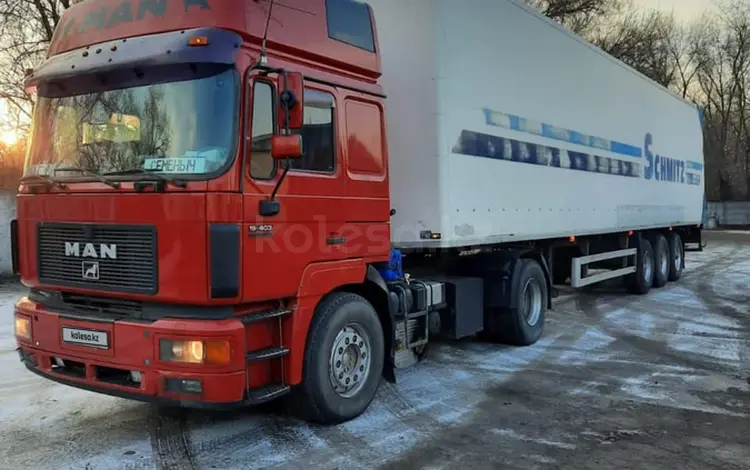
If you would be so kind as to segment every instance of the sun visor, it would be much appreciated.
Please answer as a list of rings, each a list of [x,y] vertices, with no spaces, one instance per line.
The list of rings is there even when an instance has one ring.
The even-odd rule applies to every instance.
[[[70,81],[78,77],[97,75],[104,76],[113,72],[132,71],[166,67],[181,64],[204,64],[229,65],[234,64],[242,42],[241,36],[233,32],[215,28],[198,28],[119,40],[93,45],[51,57],[35,70],[28,74],[25,81],[25,88],[30,89],[36,88],[44,83]]]

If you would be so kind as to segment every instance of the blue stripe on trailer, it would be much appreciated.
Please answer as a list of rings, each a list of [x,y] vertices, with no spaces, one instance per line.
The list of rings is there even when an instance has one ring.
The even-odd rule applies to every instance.
[[[640,147],[606,139],[601,137],[588,135],[581,132],[560,127],[547,123],[541,123],[515,115],[492,110],[484,107],[485,121],[487,125],[509,129],[584,146],[606,150],[611,152],[638,158],[643,157],[643,152]]]
[[[554,146],[539,144],[467,130],[463,130],[460,135],[452,151],[456,154],[501,160],[523,164],[528,164],[570,170],[612,175],[621,177],[642,178],[644,174],[644,162],[627,160],[589,153],[568,150]],[[701,181],[701,175],[692,173],[684,173],[684,184],[699,185]],[[686,164],[701,165],[694,162],[686,162]]]

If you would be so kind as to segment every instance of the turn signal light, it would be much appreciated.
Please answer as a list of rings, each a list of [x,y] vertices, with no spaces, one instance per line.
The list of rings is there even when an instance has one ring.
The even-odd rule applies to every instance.
[[[194,364],[219,365],[228,365],[231,361],[231,349],[228,341],[173,340],[168,340],[162,339],[160,342],[160,360],[164,361]]]
[[[16,337],[29,341],[33,340],[32,339],[32,333],[31,318],[26,316],[20,315],[16,315],[14,325],[14,332]]]

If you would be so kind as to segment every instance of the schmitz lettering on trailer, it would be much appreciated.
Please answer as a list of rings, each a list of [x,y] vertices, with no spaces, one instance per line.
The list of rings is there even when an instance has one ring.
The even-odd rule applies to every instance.
[[[686,165],[685,161],[654,153],[652,149],[653,143],[653,136],[648,132],[645,137],[644,148],[644,152],[647,163],[644,167],[644,177],[649,180],[672,182],[685,183],[686,181],[685,169]]]

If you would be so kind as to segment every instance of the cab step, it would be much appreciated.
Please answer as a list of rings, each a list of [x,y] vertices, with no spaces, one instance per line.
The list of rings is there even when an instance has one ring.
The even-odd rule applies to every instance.
[[[289,349],[284,347],[271,347],[261,350],[248,352],[246,355],[247,362],[253,362],[269,360],[278,358],[286,356],[289,352]]]
[[[248,390],[247,401],[251,404],[259,404],[273,400],[287,394],[292,390],[290,385],[275,384]]]
[[[291,313],[291,310],[282,308],[270,310],[257,312],[241,317],[241,321],[245,325],[277,318],[280,318],[287,315]]]

